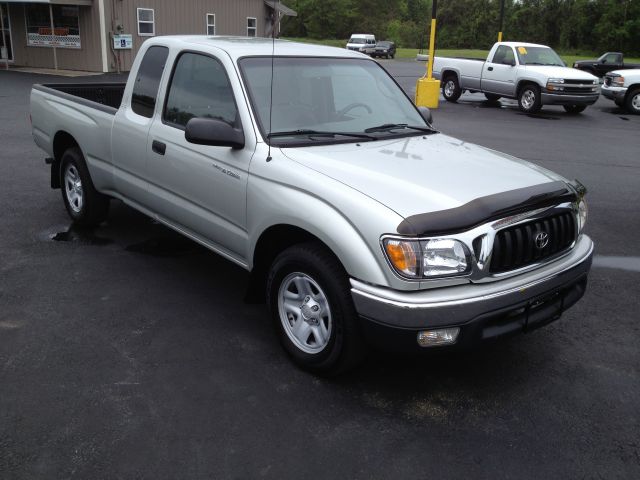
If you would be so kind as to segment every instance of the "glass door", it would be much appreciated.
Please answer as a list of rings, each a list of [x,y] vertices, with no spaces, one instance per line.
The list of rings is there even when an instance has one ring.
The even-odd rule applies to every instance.
[[[10,18],[8,10],[8,4],[0,2],[0,62],[8,58],[10,62],[14,60],[13,55],[11,37]]]

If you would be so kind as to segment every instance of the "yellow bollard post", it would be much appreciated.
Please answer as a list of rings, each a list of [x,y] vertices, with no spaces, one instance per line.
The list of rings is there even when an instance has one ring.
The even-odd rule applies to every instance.
[[[440,85],[440,81],[433,78],[433,66],[435,51],[436,19],[437,0],[433,0],[430,39],[426,76],[418,79],[416,86],[416,90],[415,105],[422,106],[434,109],[438,108]]]

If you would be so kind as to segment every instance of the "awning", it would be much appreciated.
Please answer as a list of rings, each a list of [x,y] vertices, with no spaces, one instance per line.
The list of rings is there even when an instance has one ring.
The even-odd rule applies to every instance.
[[[0,0],[3,3],[9,3],[32,4],[41,4],[64,5],[85,6],[89,6],[93,5],[93,0]]]
[[[278,1],[269,0],[265,0],[265,4],[271,8],[283,14],[283,15],[297,17],[297,12]]]

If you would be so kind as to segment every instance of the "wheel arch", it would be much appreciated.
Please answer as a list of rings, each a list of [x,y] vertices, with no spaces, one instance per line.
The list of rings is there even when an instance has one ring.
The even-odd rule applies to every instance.
[[[255,245],[252,256],[253,262],[253,267],[250,274],[250,278],[246,300],[252,303],[264,303],[266,299],[265,295],[267,278],[269,269],[275,259],[281,252],[290,247],[297,244],[309,242],[317,242],[323,245],[329,251],[333,253],[329,246],[317,236],[302,228],[294,225],[282,223],[270,226],[263,231],[258,238]]]
[[[71,148],[76,147],[80,148],[79,144],[71,134],[65,131],[61,130],[54,135],[52,146],[53,152],[53,162],[51,168],[51,184],[52,188],[60,188],[60,166],[62,157],[65,151]]]
[[[459,72],[452,68],[446,68],[448,69],[444,69],[441,73],[441,78],[443,82],[445,81],[447,77],[452,76],[456,77],[456,79],[459,84],[460,80],[460,76]]]
[[[544,88],[538,82],[538,81],[528,78],[524,78],[519,80],[516,87],[516,96],[517,98],[520,94],[521,90],[527,85],[534,85],[541,89]]]
[[[627,87],[627,91],[625,95],[625,101],[631,93],[636,92],[639,88],[640,90],[640,83],[635,83],[633,84],[632,84]]]

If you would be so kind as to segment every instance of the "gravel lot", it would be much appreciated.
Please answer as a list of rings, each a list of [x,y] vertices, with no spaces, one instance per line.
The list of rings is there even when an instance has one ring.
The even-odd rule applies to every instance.
[[[521,157],[582,181],[589,189],[590,222],[587,229],[596,242],[597,255],[587,295],[559,321],[543,329],[474,353],[415,359],[374,354],[361,369],[334,380],[318,379],[295,368],[281,351],[263,306],[243,304],[247,273],[115,201],[109,222],[93,232],[72,231],[58,191],[51,190],[43,153],[32,142],[28,117],[30,85],[39,82],[105,81],[105,77],[62,79],[0,70],[0,237],[0,479],[106,478],[492,478],[640,478],[640,322],[640,214],[640,118],[626,114],[605,98],[579,116],[568,116],[561,107],[546,107],[540,115],[522,115],[513,100],[490,106],[481,95],[464,95],[458,104],[442,103],[434,113],[435,126],[445,133]],[[381,61],[410,94],[425,66],[415,62]]]

